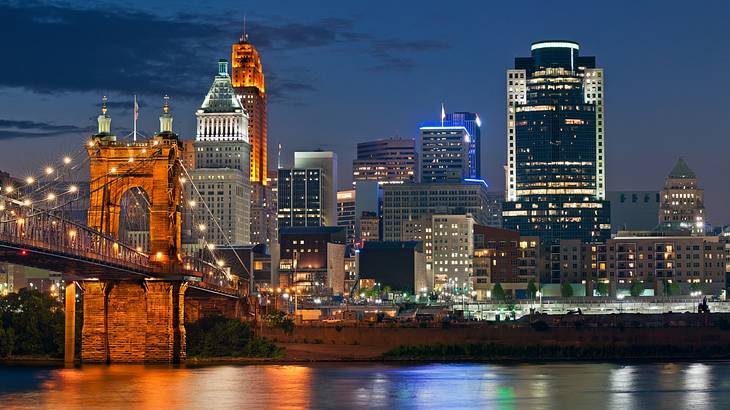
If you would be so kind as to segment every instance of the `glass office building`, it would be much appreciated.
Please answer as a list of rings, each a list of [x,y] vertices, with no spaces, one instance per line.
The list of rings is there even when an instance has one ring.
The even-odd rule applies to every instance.
[[[602,241],[610,237],[610,205],[605,199],[605,172],[603,98],[603,70],[596,67],[595,58],[579,56],[579,44],[568,41],[544,41],[531,44],[532,57],[515,58],[515,68],[507,71],[507,136],[506,199],[503,212],[505,228],[517,230],[524,236],[540,236],[545,244],[553,244],[562,239],[578,239],[584,241]]]

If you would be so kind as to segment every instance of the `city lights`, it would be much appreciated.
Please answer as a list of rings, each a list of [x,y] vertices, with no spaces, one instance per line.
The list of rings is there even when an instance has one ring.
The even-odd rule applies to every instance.
[[[54,173],[54,169],[51,167],[46,167],[45,170],[46,175],[50,175]]]
[[[71,161],[72,161],[70,157],[66,156],[63,159],[63,163],[67,165],[71,163]]]
[[[35,181],[35,179],[34,178],[29,176],[29,177],[26,178],[26,183],[29,185],[33,184]]]

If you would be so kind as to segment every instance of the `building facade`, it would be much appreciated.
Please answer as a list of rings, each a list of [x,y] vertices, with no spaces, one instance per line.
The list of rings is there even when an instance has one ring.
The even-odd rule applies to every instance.
[[[358,255],[358,277],[362,280],[371,280],[376,283],[380,283],[382,287],[390,287],[393,291],[414,294],[430,287],[427,283],[424,274],[425,270],[424,263],[423,243],[416,241],[388,242],[371,241],[365,244]]]
[[[267,101],[264,74],[259,53],[255,46],[248,41],[248,34],[244,33],[238,42],[232,45],[232,52],[231,56],[232,66],[231,80],[236,93],[248,116],[247,130],[251,147],[249,161],[249,179],[251,183],[266,184],[267,168]]]
[[[426,183],[458,182],[471,177],[475,172],[470,161],[472,154],[471,136],[464,125],[437,125],[430,124],[419,127],[421,144],[420,159],[420,174],[421,182]]]
[[[193,143],[195,154],[195,169],[189,172],[194,184],[187,184],[185,195],[189,208],[185,211],[186,224],[194,242],[196,237],[208,243],[217,245],[226,244],[242,245],[250,243],[250,199],[251,191],[248,177],[250,146],[248,142],[248,116],[235,93],[228,72],[228,62],[220,59],[218,66],[218,72],[205,99],[196,113],[197,125],[196,139]]]
[[[450,282],[455,284],[457,288],[470,288],[473,274],[474,239],[474,220],[472,216],[468,215],[433,215],[431,225],[433,234],[431,241],[426,243],[432,248],[432,257],[433,285],[428,287],[437,289]]]
[[[306,169],[292,168],[292,169],[278,169],[277,194],[277,218],[279,231],[286,227],[312,227],[323,226],[322,193],[322,170],[318,168]]]
[[[659,191],[607,191],[607,197],[610,203],[612,234],[622,231],[632,230],[637,231],[646,231],[654,229],[657,225],[657,215],[659,214],[660,200],[661,195]]]
[[[579,44],[568,41],[543,41],[531,44],[531,57],[515,58],[515,68],[507,71],[507,166],[505,170],[506,196],[503,215],[505,228],[519,231],[525,235],[541,237],[546,243],[553,243],[562,239],[580,239],[584,241],[599,241],[608,239],[610,232],[610,208],[605,193],[605,158],[604,77],[602,68],[596,67],[595,58],[579,56]]]
[[[337,165],[337,157],[335,153],[330,151],[313,151],[311,152],[295,152],[294,161],[294,167],[301,169],[320,169],[321,187],[321,203],[322,225],[327,226],[337,226],[336,198],[338,182]]]
[[[680,230],[686,230],[695,235],[703,235],[705,231],[704,189],[699,188],[696,175],[687,165],[683,159],[679,158],[673,169],[667,177],[664,188],[661,192],[660,197],[659,222],[661,229],[673,231]]]
[[[470,178],[482,178],[481,167],[481,120],[478,113],[470,112],[455,112],[446,114],[444,123],[454,126],[464,126],[470,135],[469,146]]]
[[[358,143],[356,157],[353,161],[353,182],[362,181],[376,181],[381,184],[396,183],[409,183],[418,182],[417,170],[418,166],[418,156],[414,138],[390,138]]]
[[[383,216],[383,241],[396,241],[405,240],[404,231],[410,223],[420,224],[423,217],[429,220],[434,215],[462,215],[471,214],[477,224],[486,224],[487,216],[485,212],[487,201],[486,183],[474,181],[466,181],[459,183],[424,183],[418,184],[384,185]]]
[[[339,227],[295,227],[280,229],[280,251],[279,270],[281,286],[292,286],[301,290],[303,294],[315,296],[324,295],[343,295],[345,291],[345,239],[344,230]]]
[[[356,190],[351,190],[337,191],[337,220],[338,226],[345,228],[346,242],[349,245],[354,246],[356,237],[356,226],[357,222],[356,207]]]

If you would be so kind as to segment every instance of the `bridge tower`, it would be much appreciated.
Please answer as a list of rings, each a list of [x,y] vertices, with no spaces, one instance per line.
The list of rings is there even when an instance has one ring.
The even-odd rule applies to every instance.
[[[88,143],[87,149],[90,160],[90,205],[88,213],[88,226],[93,229],[119,239],[120,206],[123,195],[132,188],[142,188],[149,196],[150,216],[149,220],[150,230],[150,261],[158,264],[162,268],[169,268],[181,262],[181,209],[182,185],[180,180],[182,172],[180,161],[183,147],[177,136],[172,130],[173,117],[169,112],[168,96],[166,96],[162,114],[160,118],[160,131],[151,140],[142,142],[120,142],[110,131],[111,118],[107,115],[106,96],[102,104],[102,111],[98,118],[99,130]]]
[[[81,355],[82,361],[102,363],[124,362],[170,363],[184,361],[185,355],[184,300],[188,284],[185,277],[181,275],[181,166],[179,160],[183,148],[172,128],[173,120],[166,95],[160,122],[160,131],[151,140],[142,142],[121,142],[111,132],[105,96],[98,120],[98,131],[88,143],[87,149],[90,160],[90,207],[88,213],[88,227],[119,239],[121,202],[123,194],[133,188],[142,188],[149,196],[150,216],[150,260],[153,277],[133,279],[101,275],[97,278],[68,283],[72,290],[78,283],[83,289],[83,316]],[[75,303],[66,303],[67,341],[72,333]],[[66,361],[73,361],[73,343],[67,344]],[[66,293],[75,296],[75,289]]]

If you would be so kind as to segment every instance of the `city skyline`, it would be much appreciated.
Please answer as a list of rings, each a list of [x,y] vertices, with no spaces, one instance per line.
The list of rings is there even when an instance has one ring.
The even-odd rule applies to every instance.
[[[253,11],[232,12],[185,57],[195,57],[188,74],[177,68],[168,71],[144,70],[134,79],[101,75],[75,79],[70,70],[104,72],[103,58],[90,64],[84,58],[109,55],[108,49],[92,54],[74,52],[60,40],[57,48],[76,57],[76,65],[55,60],[61,76],[31,76],[40,72],[30,63],[7,66],[0,101],[7,109],[0,119],[0,137],[7,148],[0,154],[3,169],[21,177],[35,166],[12,152],[38,145],[38,158],[49,161],[64,154],[64,148],[91,135],[100,94],[110,94],[110,112],[116,127],[131,129],[132,94],[140,94],[141,110],[140,129],[150,134],[156,128],[158,96],[171,93],[177,130],[183,139],[194,138],[194,107],[199,106],[212,60],[230,57],[230,44],[241,36],[243,15],[248,13],[250,41],[259,48],[265,71],[271,67],[267,90],[271,92],[269,145],[284,144],[284,165],[291,165],[294,151],[319,148],[338,152],[341,188],[348,185],[356,143],[391,136],[416,137],[419,122],[438,120],[441,101],[448,112],[471,111],[480,113],[484,124],[482,139],[482,171],[493,190],[501,190],[504,159],[504,72],[515,56],[522,55],[525,44],[549,38],[564,38],[579,42],[588,55],[598,55],[606,71],[607,149],[607,190],[661,189],[666,175],[681,155],[697,173],[700,186],[706,190],[707,221],[718,226],[730,222],[730,211],[724,206],[730,194],[726,178],[730,165],[722,159],[728,147],[727,126],[705,118],[722,118],[728,111],[721,98],[728,80],[720,75],[728,69],[727,53],[712,39],[725,37],[726,27],[711,22],[719,13],[688,11],[680,18],[677,5],[664,3],[659,15],[682,23],[686,30],[671,30],[644,19],[656,9],[647,4],[608,8],[599,18],[599,24],[618,18],[626,26],[619,30],[607,26],[598,37],[588,22],[577,22],[574,28],[557,30],[527,28],[508,40],[493,36],[506,26],[497,24],[487,30],[465,29],[463,34],[446,33],[447,26],[427,32],[416,28],[407,33],[387,21],[378,23],[380,11],[367,14],[360,5],[322,17],[310,12],[297,13],[301,21],[280,17],[276,6],[253,3],[243,6]],[[157,5],[132,2],[124,9],[101,5],[94,9],[66,8],[56,20],[45,18],[61,10],[42,3],[0,6],[19,23],[38,15],[28,23],[41,34],[53,34],[67,23],[96,18],[95,24],[108,23],[109,16],[123,17],[123,22],[146,20],[171,23],[179,19],[174,9],[166,8],[162,15],[152,9]],[[175,52],[176,40],[187,40],[208,16],[219,16],[235,5],[226,3],[218,10],[201,7],[192,22],[145,49],[123,35],[128,29],[109,23],[109,44],[131,47],[143,57],[160,46]],[[478,67],[453,67],[451,77],[434,80],[443,70],[434,61],[468,54],[469,49],[489,50],[489,54],[475,56]],[[697,61],[703,61],[703,81],[712,87],[700,87],[696,81],[675,81],[676,72],[686,72]],[[509,17],[516,15],[518,8],[497,5],[484,8],[476,16],[490,22],[498,11]],[[6,48],[7,58],[25,60],[30,49],[20,38],[15,46]],[[409,28],[436,8],[433,2],[406,19]],[[121,52],[110,63],[121,68],[138,60]],[[557,12],[531,4],[528,15],[543,13],[548,18],[558,18]],[[292,61],[306,53],[314,54],[305,64]],[[91,24],[67,35],[83,35],[95,25]],[[270,150],[269,163],[275,164],[275,150]],[[639,24],[649,24],[644,30],[629,29]],[[566,20],[573,13],[560,10]],[[352,62],[342,62],[343,56],[351,56]],[[366,87],[376,78],[378,87]],[[25,74],[14,71],[27,66]],[[355,76],[366,80],[354,83]],[[666,121],[678,117],[684,121]],[[332,72],[349,70],[350,74]]]

